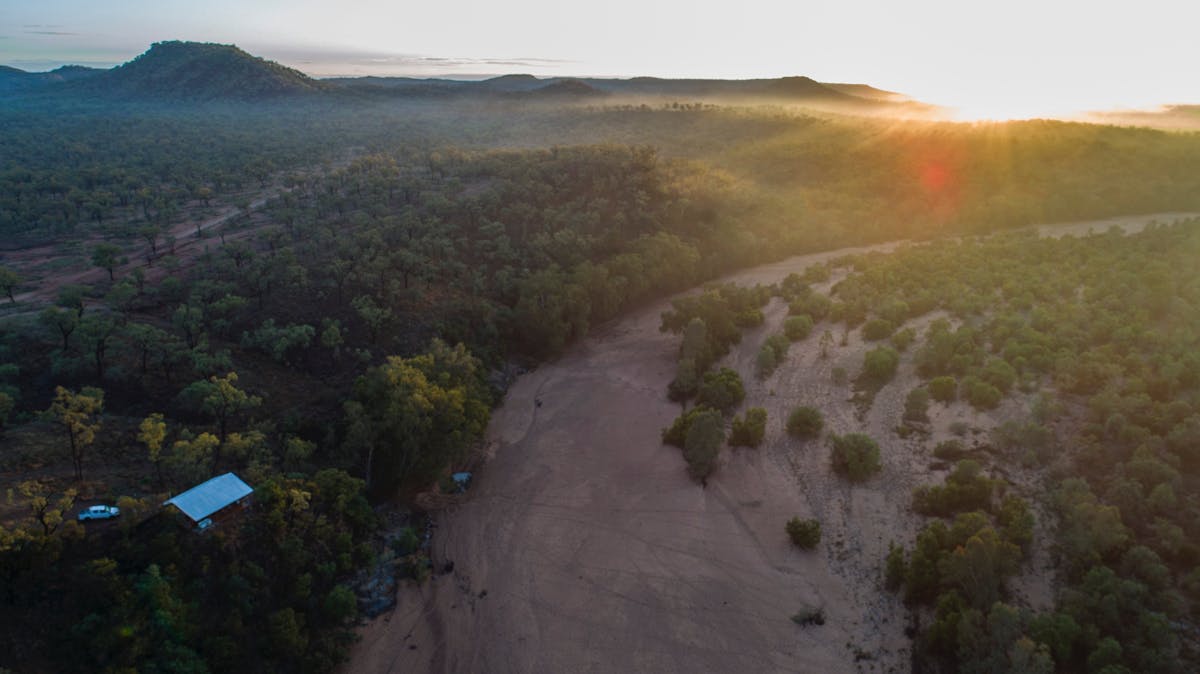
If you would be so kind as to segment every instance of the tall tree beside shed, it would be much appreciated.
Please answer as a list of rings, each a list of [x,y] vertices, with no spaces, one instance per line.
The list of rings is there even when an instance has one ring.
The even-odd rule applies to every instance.
[[[193,409],[212,418],[217,425],[219,445],[214,453],[212,472],[216,472],[220,464],[221,456],[221,448],[225,443],[228,436],[229,423],[239,414],[259,407],[263,401],[259,396],[251,395],[236,387],[239,378],[236,372],[229,372],[223,378],[213,375],[210,379],[193,382],[180,395]]]
[[[96,433],[101,427],[99,416],[103,409],[104,392],[100,389],[92,387],[85,387],[76,393],[58,385],[55,390],[56,395],[46,413],[54,421],[61,425],[67,432],[74,469],[74,476],[77,481],[82,480],[82,464],[87,448],[93,444]]]

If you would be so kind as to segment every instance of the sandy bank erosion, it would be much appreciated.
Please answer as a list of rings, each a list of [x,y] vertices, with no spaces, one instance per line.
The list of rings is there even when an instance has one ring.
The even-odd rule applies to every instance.
[[[681,451],[661,445],[658,434],[681,410],[664,396],[674,370],[679,338],[657,332],[664,301],[631,315],[573,347],[563,358],[520,378],[494,415],[487,434],[495,455],[479,473],[468,502],[439,516],[433,551],[437,567],[453,561],[453,571],[401,589],[397,609],[364,627],[345,672],[802,672],[909,671],[909,649],[901,603],[882,589],[880,572],[888,541],[909,542],[921,521],[909,511],[913,486],[942,479],[931,469],[926,441],[899,439],[894,432],[906,394],[917,382],[909,353],[864,418],[855,417],[849,385],[833,383],[832,369],[843,366],[853,378],[867,349],[856,332],[826,360],[819,357],[817,342],[824,323],[806,341],[793,345],[785,363],[765,382],[754,379],[753,360],[764,339],[780,329],[787,307],[773,299],[764,326],[748,333],[723,363],[740,371],[747,385],[746,406],[766,406],[770,415],[766,440],[760,449],[723,449],[721,466],[704,490],[686,476]],[[831,474],[827,443],[792,441],[782,427],[788,410],[802,403],[823,409],[829,432],[865,431],[880,442],[884,467],[881,475],[855,488]],[[862,248],[799,257],[736,274],[728,279],[744,284],[772,283],[811,264]],[[816,552],[801,552],[788,543],[783,524],[794,515],[820,518],[824,536]],[[1079,233],[1115,225],[1132,230],[1169,214],[1043,227],[1042,234]],[[800,628],[788,618],[804,606],[823,607],[825,625]],[[908,323],[921,333],[932,316]],[[975,422],[985,428],[996,422],[982,417]]]

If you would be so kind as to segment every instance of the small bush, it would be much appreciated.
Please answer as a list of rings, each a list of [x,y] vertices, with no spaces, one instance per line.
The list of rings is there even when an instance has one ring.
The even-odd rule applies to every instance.
[[[405,556],[418,550],[420,543],[420,539],[416,531],[413,527],[403,527],[396,538],[392,540],[391,545],[395,553],[399,556]]]
[[[927,413],[930,395],[925,388],[915,388],[907,395],[905,403],[905,410],[903,416],[903,420],[907,422],[929,422]]]
[[[699,414],[712,410],[710,408],[702,406],[697,406],[676,418],[673,422],[671,426],[663,430],[661,436],[664,444],[671,445],[683,449],[689,428],[691,424]]]
[[[812,265],[805,269],[802,277],[805,282],[810,283],[818,283],[828,281],[831,277],[830,269],[827,262],[826,264]]]
[[[823,429],[823,418],[819,410],[805,405],[792,411],[789,416],[786,424],[788,433],[795,437],[809,439],[818,437]]]
[[[868,321],[862,328],[862,335],[864,340],[869,341],[878,341],[886,338],[892,334],[896,327],[889,321],[879,318]]]
[[[879,385],[889,382],[895,375],[899,362],[899,356],[897,352],[889,347],[883,346],[872,350],[866,353],[864,358],[863,375],[868,382]]]
[[[775,351],[778,360],[782,361],[788,352],[791,344],[790,340],[783,334],[776,334],[771,336],[766,340],[765,345]]]
[[[764,438],[767,419],[767,413],[765,409],[760,407],[754,407],[747,410],[743,417],[737,417],[733,420],[729,443],[732,446],[758,447]]]
[[[775,334],[766,340],[758,355],[757,362],[758,376],[763,377],[769,376],[785,359],[791,343],[784,334]]]
[[[960,512],[991,510],[992,493],[995,483],[984,475],[979,464],[970,460],[964,460],[957,463],[953,471],[947,477],[943,485],[933,485],[921,486],[914,490],[913,501],[913,510],[921,515],[947,517]]]
[[[835,322],[843,322],[847,332],[861,325],[867,320],[868,308],[864,299],[857,300],[836,301],[831,305],[829,317]]]
[[[431,576],[431,562],[428,557],[421,555],[413,555],[403,558],[397,568],[400,577],[415,580],[418,584],[422,584]]]
[[[1015,369],[1005,361],[997,358],[993,358],[986,363],[980,376],[985,381],[995,387],[1002,393],[1006,393],[1011,389],[1017,378],[1017,373]]]
[[[789,314],[794,316],[805,315],[810,316],[814,321],[820,321],[829,315],[832,307],[832,302],[827,296],[817,293],[810,293],[802,297],[796,299],[789,303]]]
[[[786,530],[793,544],[802,549],[811,550],[819,544],[821,536],[821,529],[819,521],[812,519],[803,520],[797,517],[793,517],[786,523]]]
[[[792,272],[779,284],[779,295],[789,301],[808,295],[812,291],[799,274]]]
[[[881,470],[879,446],[867,435],[856,433],[841,435],[831,435],[831,442],[833,447],[832,458],[834,471],[854,482],[864,481]]]
[[[715,468],[721,445],[725,443],[724,419],[718,411],[709,409],[696,414],[688,428],[684,444],[684,457],[687,463],[689,475],[696,479],[703,481],[712,473]]]
[[[756,371],[759,378],[766,378],[777,369],[779,362],[775,351],[765,344],[759,351],[756,358]]]
[[[784,333],[789,340],[794,341],[800,341],[808,337],[811,333],[814,324],[812,318],[806,314],[788,317],[784,323]]]
[[[742,381],[737,372],[728,368],[722,368],[718,371],[705,373],[698,395],[697,402],[727,413],[731,411],[744,400],[745,393]]]
[[[825,624],[825,617],[822,609],[813,607],[805,607],[792,616],[791,620],[798,625],[805,627],[812,625],[819,626]]]
[[[990,410],[998,407],[1003,397],[1003,393],[999,389],[983,380],[972,376],[964,377],[961,387],[964,395],[973,408],[980,410]]]
[[[893,298],[884,303],[882,306],[876,309],[876,313],[880,318],[890,322],[897,326],[903,323],[908,316],[913,315],[912,310],[907,302]]]
[[[949,376],[941,376],[933,379],[928,382],[927,387],[931,398],[936,401],[944,403],[950,403],[955,401],[957,397],[957,383],[953,377]]]
[[[734,320],[734,324],[741,328],[752,328],[762,325],[765,319],[763,312],[761,310],[753,308],[747,308],[735,315]]]
[[[938,443],[933,450],[933,454],[936,458],[947,461],[955,461],[970,454],[960,441],[952,439]]]
[[[1006,452],[1013,452],[1019,449],[1032,451],[1040,458],[1049,458],[1049,453],[1055,443],[1055,437],[1053,431],[1047,426],[1033,422],[1022,423],[1010,420],[993,429],[990,434],[993,444],[998,448]]]
[[[668,386],[668,398],[675,402],[681,402],[689,399],[697,394],[700,378],[696,370],[696,365],[693,359],[685,358],[679,362],[676,376]]]
[[[822,332],[819,342],[819,352],[820,358],[825,359],[829,357],[830,351],[834,344],[834,338],[832,332],[827,329]]]
[[[911,328],[905,328],[894,333],[891,337],[891,343],[897,350],[903,352],[915,341],[916,335],[915,331]]]
[[[1005,539],[1026,551],[1028,550],[1033,537],[1033,530],[1035,519],[1025,500],[1013,495],[1004,497],[997,515],[997,520]]]

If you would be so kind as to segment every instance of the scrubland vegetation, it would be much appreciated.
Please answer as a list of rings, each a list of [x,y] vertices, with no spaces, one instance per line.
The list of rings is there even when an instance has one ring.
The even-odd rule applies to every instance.
[[[1040,221],[1200,208],[1200,137],[1045,121],[979,126],[888,122],[801,114],[793,110],[681,105],[584,107],[498,104],[484,109],[426,102],[306,103],[289,109],[235,104],[201,107],[72,103],[34,97],[0,110],[0,288],[9,300],[0,329],[0,580],[0,667],[29,662],[46,671],[329,671],[344,655],[359,610],[351,582],[379,556],[378,521],[369,503],[412,500],[470,461],[512,370],[557,357],[573,342],[638,304],[704,283],[724,272],[796,253],[887,240],[999,231]],[[1195,473],[1200,456],[1199,234],[1195,224],[1049,241],[1022,233],[935,241],[889,254],[853,255],[771,287],[712,286],[674,300],[661,328],[680,335],[677,373],[665,395],[689,407],[664,433],[698,481],[714,476],[725,444],[757,448],[774,422],[811,448],[824,430],[820,409],[777,420],[744,405],[747,383],[784,369],[795,342],[817,341],[825,352],[852,329],[874,343],[854,381],[864,391],[886,386],[909,356],[924,382],[903,419],[919,429],[929,408],[964,403],[984,413],[1014,399],[1031,402],[1028,418],[1006,420],[991,434],[986,461],[971,453],[944,480],[914,493],[913,508],[932,519],[914,541],[896,541],[885,576],[923,620],[916,640],[919,662],[949,670],[986,671],[1185,671],[1197,661],[1193,627],[1200,591]],[[1036,543],[1027,499],[1007,494],[997,464],[1027,470],[1045,485],[1059,593],[1054,611],[1035,613],[1009,605],[1007,585]],[[255,506],[244,518],[197,536],[158,512],[163,497],[231,469],[256,487]],[[834,471],[867,486],[880,469],[878,440],[859,434],[829,434]],[[774,296],[786,301],[791,318],[765,341],[752,373],[721,363]],[[73,507],[84,500],[119,503],[121,522],[89,533],[73,519]],[[821,523],[798,521],[784,530],[803,548],[818,545]],[[190,228],[222,207],[237,211],[214,232]],[[905,324],[932,311],[943,316],[918,333]],[[20,252],[35,244],[51,258],[29,261]],[[831,294],[812,289],[839,274]]]
[[[862,326],[865,341],[884,338],[879,322],[899,326],[935,311],[941,315],[912,340],[913,365],[925,384],[907,393],[902,420],[906,432],[927,432],[930,406],[961,404],[986,414],[1013,397],[1022,401],[1026,414],[996,422],[982,450],[949,439],[930,449],[936,458],[955,462],[943,482],[916,488],[911,509],[930,519],[913,542],[893,546],[882,571],[888,587],[900,591],[920,626],[913,661],[917,669],[956,671],[1188,671],[1197,656],[1191,630],[1198,609],[1197,486],[1195,479],[1200,379],[1200,300],[1194,260],[1200,252],[1200,220],[1125,234],[1117,230],[1080,238],[1040,238],[1028,233],[909,246],[894,253],[849,256],[828,265],[849,273],[832,287],[829,319]],[[1034,544],[1051,551],[1056,595],[1053,609],[1036,611],[1010,603],[1009,581],[1028,564]],[[831,469],[856,483],[880,471],[879,446],[865,434],[831,435]],[[858,386],[878,387],[894,376],[899,360],[896,352],[883,346],[867,351]],[[821,411],[801,406],[786,420],[788,434],[812,438],[821,431]],[[786,529],[798,546],[809,547],[811,524],[792,519]],[[1050,540],[1034,540],[1035,516],[1029,498],[1041,504],[1049,519],[1041,524]],[[1026,475],[1019,484],[998,476]]]
[[[847,260],[858,270],[835,291],[843,302],[878,308],[907,302],[910,317],[939,308],[949,315],[934,322],[916,348],[916,365],[938,405],[960,398],[979,410],[992,410],[1006,397],[1023,396],[1030,401],[1028,416],[998,424],[991,436],[992,460],[999,466],[1024,466],[1037,475],[1056,522],[1050,528],[1059,593],[1055,611],[1032,613],[1003,603],[1007,579],[1017,572],[1031,543],[1033,517],[1024,499],[1003,493],[975,460],[961,460],[940,486],[922,487],[914,494],[913,509],[936,518],[918,536],[899,575],[903,552],[889,560],[889,576],[902,583],[908,603],[933,607],[932,624],[917,638],[921,660],[967,671],[984,663],[1009,671],[1186,671],[1196,655],[1188,629],[1200,598],[1192,590],[1197,561],[1194,462],[1197,393],[1200,383],[1195,266],[1186,262],[1200,252],[1200,230],[1194,221],[1128,236],[1115,232],[1083,238],[1039,239],[1020,234],[918,247],[886,257]],[[938,454],[952,457],[952,448],[939,446]]]

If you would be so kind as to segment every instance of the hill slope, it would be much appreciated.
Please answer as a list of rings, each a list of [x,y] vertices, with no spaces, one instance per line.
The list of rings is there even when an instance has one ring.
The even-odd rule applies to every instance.
[[[29,72],[8,66],[0,66],[0,91],[17,91],[35,89],[43,86],[89,78],[105,71],[76,65],[66,65],[47,72]]]
[[[583,81],[576,79],[559,79],[526,93],[538,96],[563,97],[570,98],[606,96],[608,94]]]
[[[72,89],[108,96],[184,100],[253,100],[308,93],[327,89],[327,85],[316,81],[298,71],[249,54],[233,45],[173,41],[153,44],[149,50],[131,61],[80,83]]]

